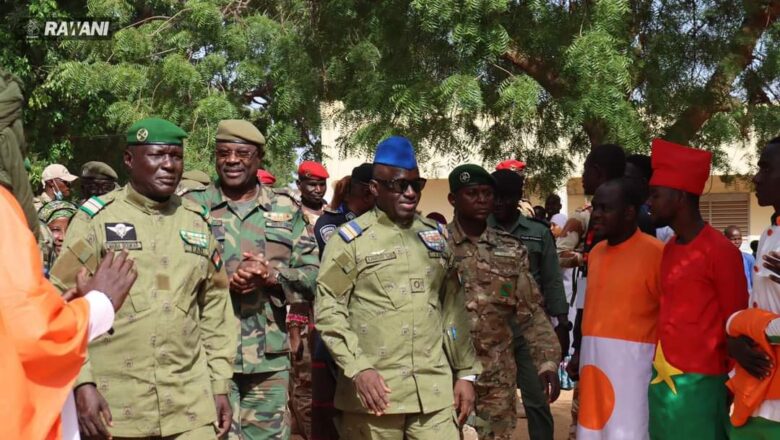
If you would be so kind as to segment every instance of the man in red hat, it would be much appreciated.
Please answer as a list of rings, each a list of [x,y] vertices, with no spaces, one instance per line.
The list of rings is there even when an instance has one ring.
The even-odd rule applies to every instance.
[[[514,159],[509,159],[501,162],[496,166],[496,171],[503,170],[508,170],[513,171],[524,179],[525,175],[526,164],[524,162]],[[518,208],[524,217],[529,218],[535,218],[535,213],[533,206],[527,198],[521,198],[518,204]]]
[[[291,435],[301,436],[305,439],[311,439],[311,413],[312,393],[310,336],[313,329],[313,315],[305,316],[289,313],[287,317],[287,328],[300,326],[300,345],[302,350],[297,347],[297,341],[293,342],[293,353],[298,354],[293,356],[289,406],[291,414]],[[311,235],[314,236],[314,226],[319,217],[323,214],[325,205],[326,180],[330,176],[322,164],[312,161],[303,161],[298,168],[298,178],[296,183],[300,193],[301,208],[307,221],[307,227]]]
[[[658,328],[658,340],[653,367],[653,377],[649,388],[650,438],[668,440],[697,438],[713,440],[727,439],[729,407],[725,382],[731,365],[727,353],[726,320],[735,312],[747,306],[748,294],[739,251],[729,240],[703,220],[699,210],[699,198],[709,177],[711,153],[682,146],[657,139],[652,144],[652,165],[654,172],[649,184],[651,193],[649,202],[652,218],[658,227],[671,226],[676,236],[666,244],[661,264],[661,297]]]

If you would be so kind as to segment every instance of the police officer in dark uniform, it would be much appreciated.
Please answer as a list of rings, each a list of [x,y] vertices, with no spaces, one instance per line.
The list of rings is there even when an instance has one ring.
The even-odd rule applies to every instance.
[[[335,193],[330,206],[326,207],[314,226],[314,232],[321,257],[327,241],[340,226],[358,217],[375,206],[375,198],[369,188],[373,167],[372,163],[365,163],[353,169],[350,176],[337,183]],[[317,427],[317,438],[321,440],[337,440],[339,437],[333,421],[337,412],[333,406],[333,402],[336,385],[336,376],[337,368],[320,337],[319,333],[315,331],[314,336],[312,356],[312,426]]]

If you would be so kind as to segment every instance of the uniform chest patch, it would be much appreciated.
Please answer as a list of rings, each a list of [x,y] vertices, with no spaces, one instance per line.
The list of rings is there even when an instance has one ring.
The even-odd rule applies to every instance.
[[[203,256],[207,256],[208,240],[208,236],[204,233],[192,231],[180,230],[180,236],[184,244],[184,248],[185,252],[194,253]]]
[[[427,248],[433,251],[438,252],[443,252],[446,248],[446,240],[438,230],[430,230],[426,231],[417,232],[420,238]]]
[[[493,253],[496,257],[513,258],[517,257],[517,255],[515,252],[508,250],[504,250],[498,249],[493,252]]]
[[[106,241],[133,241],[137,240],[137,236],[135,228],[132,224],[126,223],[105,223]]]
[[[288,213],[276,212],[266,212],[262,214],[268,221],[273,222],[289,222],[292,218],[292,214]]]
[[[365,257],[366,264],[370,264],[378,262],[396,259],[397,257],[395,252],[389,252],[385,253],[378,253],[369,255]]]
[[[543,239],[539,236],[523,235],[520,236],[521,241],[532,241],[541,242],[542,240]]]
[[[217,271],[221,270],[222,266],[223,266],[223,262],[221,258],[221,255],[217,249],[215,249],[212,253],[210,258],[214,266]]]

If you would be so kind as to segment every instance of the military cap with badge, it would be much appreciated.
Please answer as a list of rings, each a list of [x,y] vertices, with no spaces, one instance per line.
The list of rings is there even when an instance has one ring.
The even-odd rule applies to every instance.
[[[128,145],[183,145],[183,140],[187,137],[187,133],[181,128],[169,121],[158,118],[147,118],[139,121],[131,125],[128,130],[126,140]]]

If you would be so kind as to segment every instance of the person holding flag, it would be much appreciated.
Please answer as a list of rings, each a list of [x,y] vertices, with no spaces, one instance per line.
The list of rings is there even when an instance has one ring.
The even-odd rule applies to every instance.
[[[653,363],[653,377],[649,385],[650,437],[658,440],[693,439],[719,440],[728,438],[728,414],[729,408],[725,383],[730,366],[728,357],[725,327],[727,319],[735,312],[748,306],[748,294],[739,251],[729,240],[703,220],[699,210],[699,200],[710,173],[711,153],[656,139],[652,145],[653,176],[650,182],[651,192],[649,203],[652,217],[657,226],[671,226],[676,236],[665,245],[661,267],[661,284],[662,290],[658,326],[658,342]]]
[[[726,329],[730,337],[729,352],[737,362],[736,373],[727,384],[735,396],[731,420],[734,427],[730,438],[738,440],[780,438],[780,378],[777,374],[777,361],[780,355],[780,284],[770,267],[778,262],[777,253],[780,249],[780,194],[777,190],[780,186],[780,136],[769,141],[758,161],[759,170],[753,180],[759,206],[772,206],[774,210],[770,225],[762,235],[758,247],[756,263],[751,269],[753,280],[753,289],[750,303],[752,307],[736,313],[729,319]]]
[[[647,385],[651,379],[659,306],[661,296],[660,273],[663,245],[659,240],[642,232],[638,227],[638,218],[644,199],[642,189],[634,179],[626,177],[609,181],[598,188],[592,202],[591,229],[600,241],[590,252],[588,264],[589,278],[583,318],[580,363],[580,404],[578,418],[577,440],[620,439],[642,440],[648,438],[648,410]]]

